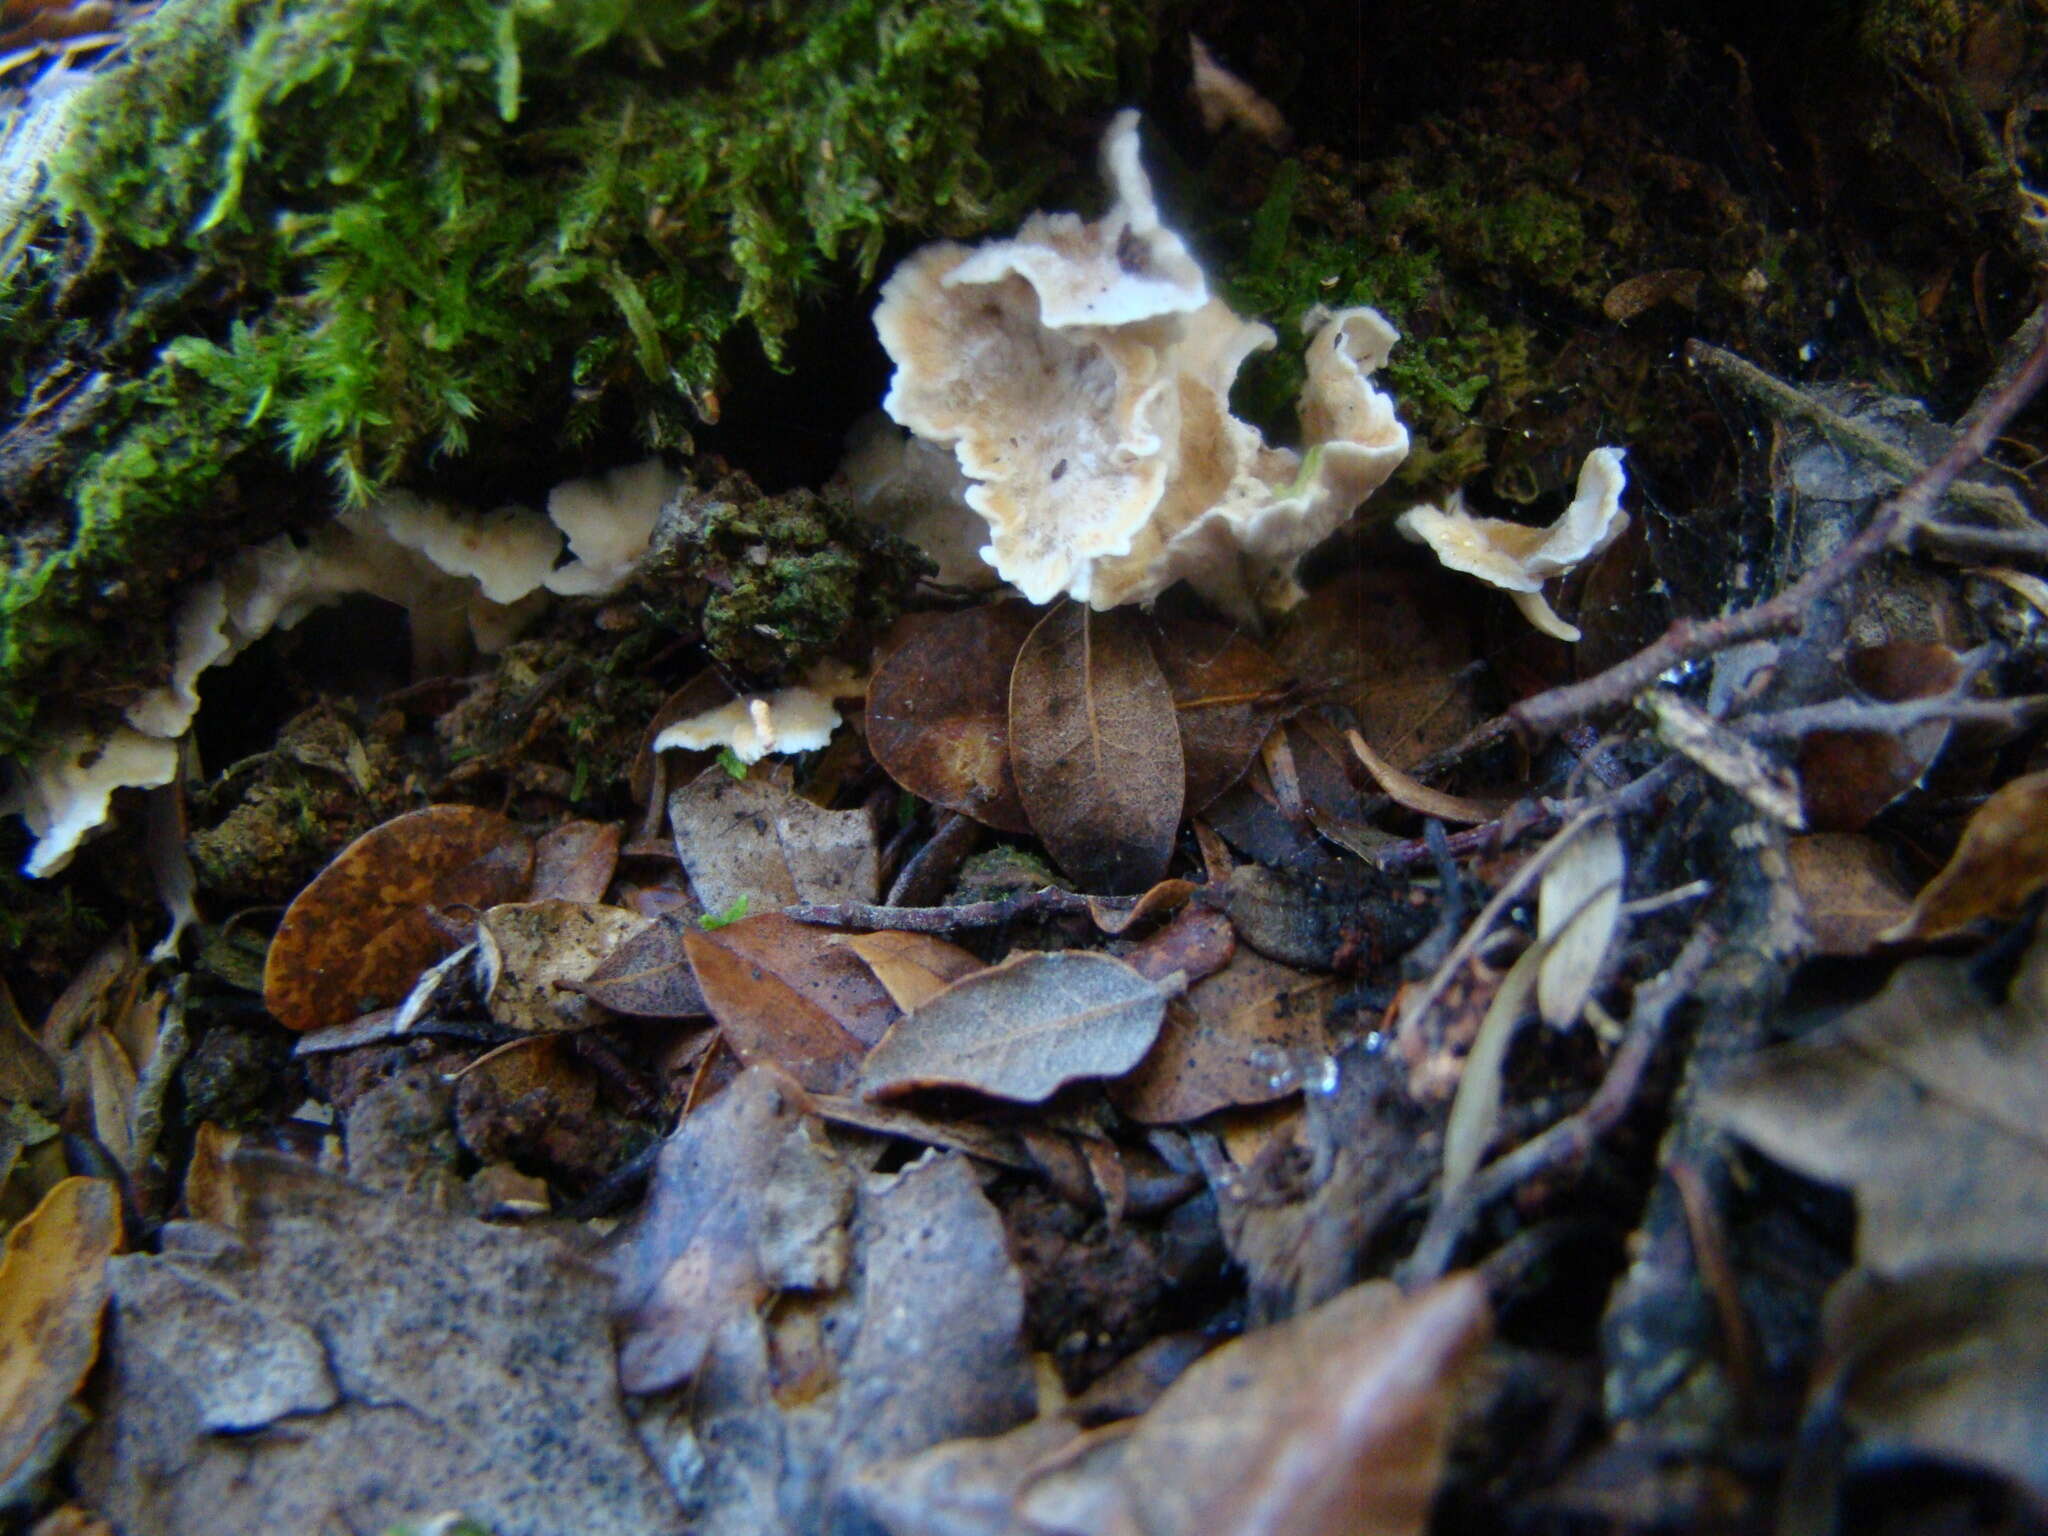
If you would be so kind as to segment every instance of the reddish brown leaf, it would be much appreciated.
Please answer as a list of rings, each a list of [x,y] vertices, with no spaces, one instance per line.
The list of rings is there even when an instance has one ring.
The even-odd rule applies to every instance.
[[[1810,733],[1801,743],[1798,766],[1807,825],[1815,831],[1853,832],[1861,829],[1894,801],[1918,784],[1948,741],[1951,726],[1936,719],[1903,731],[1831,731]],[[1961,680],[1960,660],[1951,648],[1935,643],[1895,642],[1852,650],[1842,668],[1860,694],[1881,702],[1902,702],[1945,694]]]
[[[1407,769],[1426,756],[1452,744],[1486,717],[1475,696],[1473,664],[1481,655],[1473,618],[1476,609],[1469,586],[1453,575],[1416,565],[1388,565],[1356,570],[1319,589],[1290,614],[1274,648],[1278,663],[1314,692],[1349,707],[1362,734],[1394,767]]]
[[[1875,840],[1863,834],[1824,833],[1789,838],[1786,851],[1792,879],[1818,954],[1832,956],[1863,955],[1878,946],[1886,932],[1904,920],[1911,907],[1910,897],[1898,877],[1891,855]]]
[[[614,1012],[631,1017],[666,1019],[700,1017],[708,1011],[685,950],[685,935],[695,929],[686,919],[663,914],[626,940],[574,989]]]
[[[536,840],[534,869],[530,898],[536,901],[555,898],[582,903],[602,902],[617,866],[623,828],[618,824],[576,819],[551,830]]]
[[[1097,615],[1084,605],[1064,601],[1038,623],[1017,658],[1009,694],[1011,753],[1019,794],[1032,827],[1057,863],[1089,890],[1140,892],[1164,875],[1181,817],[1185,776],[1176,711],[1164,676],[1146,641],[1143,622],[1125,610]]]
[[[1882,936],[1888,940],[1930,939],[1956,933],[1982,918],[2009,914],[2048,882],[2048,770],[2012,780],[1987,799],[1972,816],[1949,863],[1918,893],[1910,918]]]
[[[969,975],[906,1016],[875,1046],[860,1074],[860,1092],[869,1097],[927,1087],[963,1087],[1014,1101],[1039,1102],[1075,1078],[1116,1076],[1136,1065],[1156,1037],[1170,993],[1111,956],[1085,951],[1016,954],[998,966]]]
[[[1123,957],[1126,963],[1148,980],[1161,981],[1178,972],[1189,986],[1229,966],[1236,949],[1236,931],[1227,914],[1213,908],[1199,907],[1181,911],[1174,920]]]
[[[462,905],[480,909],[518,898],[527,888],[535,855],[531,838],[504,817],[471,806],[433,806],[392,819],[352,842],[290,905],[272,941],[263,978],[266,1007],[286,1027],[304,1032],[400,1002],[421,971],[457,947],[431,920],[429,909]]]
[[[1160,1036],[1137,1070],[1112,1087],[1111,1096],[1131,1118],[1147,1124],[1179,1123],[1226,1107],[1261,1104],[1282,1098],[1299,1088],[1299,1062],[1331,1049],[1324,1021],[1343,984],[1337,978],[1297,970],[1248,951],[1240,951],[1227,969],[1196,984],[1169,1007]]]
[[[1021,834],[1031,832],[1012,772],[1009,746],[1011,673],[1016,657],[1040,615],[1027,604],[1008,602],[969,609],[920,626],[888,657],[871,681],[865,718],[870,752],[897,783],[913,794],[1002,831]]]
[[[772,1061],[813,1092],[847,1092],[869,1045],[881,1038],[899,1011],[858,956],[833,944],[831,932],[801,924],[779,914],[765,914],[685,937],[686,949],[709,1010],[721,1027],[727,1044],[747,1065]]]
[[[1178,720],[1186,777],[1185,812],[1195,814],[1244,775],[1273,725],[1297,703],[1288,673],[1244,634],[1221,625],[1179,617],[1154,619],[1148,636],[1170,692]]]
[[[983,962],[969,951],[934,935],[885,930],[867,934],[840,936],[834,941],[857,954],[887,991],[897,1007],[906,1011],[918,1007],[954,982],[985,967]]]

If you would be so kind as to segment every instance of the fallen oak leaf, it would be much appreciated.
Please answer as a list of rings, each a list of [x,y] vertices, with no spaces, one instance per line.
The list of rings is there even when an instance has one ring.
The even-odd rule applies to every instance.
[[[1189,1367],[1142,1417],[1081,1438],[1064,1458],[1049,1457],[1018,1495],[1017,1507],[1032,1530],[1087,1530],[1118,1536],[1419,1536],[1426,1529],[1450,1436],[1458,1385],[1489,1333],[1489,1310],[1481,1281],[1470,1273],[1453,1276],[1410,1298],[1384,1280],[1355,1286],[1307,1312],[1228,1343]]]
[[[879,930],[870,934],[836,936],[833,942],[854,952],[866,964],[898,1008],[907,1012],[929,1000],[955,981],[984,968],[984,963],[968,950],[932,935],[892,930]]]
[[[571,986],[582,981],[648,921],[627,909],[551,898],[546,900],[498,904],[481,915],[477,927],[479,985],[492,1020],[507,1028],[525,1034],[588,1028],[599,1019]]]
[[[264,1005],[287,1028],[304,1032],[400,1002],[422,971],[458,946],[432,920],[431,909],[454,906],[485,908],[518,898],[529,886],[534,856],[533,840],[505,817],[469,806],[441,805],[410,812],[383,823],[350,843],[290,904],[271,943],[264,972]]]
[[[1185,764],[1173,698],[1138,618],[1122,609],[1099,615],[1085,605],[1062,601],[1033,629],[1016,658],[1009,690],[1010,756],[1020,798],[1031,828],[1059,866],[1089,890],[1117,893],[1142,891],[1164,876],[1179,826],[1185,790]]]
[[[1762,1052],[1735,1067],[1702,1101],[1703,1113],[1773,1159],[1811,1178],[1849,1187],[1858,1201],[1857,1256],[1866,1267],[1891,1276],[1934,1261],[2035,1262],[2048,1247],[2048,1153],[2040,1129],[2048,1123],[2048,941],[2037,936],[2002,1000],[1982,993],[1965,962],[1925,957],[1902,965],[1878,995],[1797,1041]]]
[[[647,1204],[612,1255],[616,1311],[621,1321],[620,1383],[629,1393],[659,1392],[694,1377],[720,1326],[735,1312],[752,1312],[772,1290],[835,1288],[844,1276],[850,1252],[846,1223],[854,1204],[854,1173],[833,1150],[809,1112],[809,1100],[794,1082],[772,1069],[751,1067],[705,1108],[684,1120],[658,1153]]]
[[[1940,938],[1956,933],[1982,918],[2010,915],[2030,896],[2048,884],[2048,770],[2012,779],[1974,811],[1950,860],[1919,893],[1907,918],[1879,936],[1886,943]]]
[[[884,660],[871,681],[865,716],[868,746],[878,764],[908,792],[1001,831],[1027,835],[1031,830],[1012,770],[1009,744],[1011,675],[1017,656],[1041,615],[1021,601],[980,606],[926,621]]]
[[[1284,966],[1247,949],[1240,951],[1225,969],[1192,985],[1185,996],[1170,1003],[1160,1035],[1138,1069],[1111,1085],[1110,1098],[1131,1118],[1147,1125],[1183,1123],[1222,1108],[1268,1103],[1300,1090],[1295,1064],[1307,1056],[1326,1054],[1331,1045],[1325,1022],[1329,1009],[1345,986],[1341,979]]]
[[[1093,951],[1024,952],[957,982],[902,1018],[875,1046],[860,1070],[857,1088],[862,1097],[877,1098],[921,1088],[962,1087],[1016,1102],[1039,1103],[1075,1079],[1116,1077],[1136,1066],[1157,1036],[1168,1000],[1182,989],[1178,976],[1156,984],[1120,960]]]
[[[1178,722],[1185,775],[1185,814],[1199,812],[1245,774],[1273,726],[1299,704],[1292,680],[1281,666],[1241,632],[1222,625],[1176,616],[1154,618],[1149,637],[1154,655],[1167,684]]]
[[[873,901],[879,893],[879,864],[873,817],[865,810],[830,811],[766,780],[736,778],[716,765],[670,794],[669,811],[676,853],[705,912],[726,914],[744,901],[753,913],[776,912],[796,902]]]
[[[19,1504],[86,1419],[70,1405],[98,1355],[102,1311],[108,1294],[106,1264],[118,1243],[121,1225],[111,1184],[74,1176],[57,1183],[28,1216],[8,1233],[0,1266],[0,1507]]]
[[[685,934],[684,944],[709,1011],[720,1026],[726,1043],[745,1064],[774,1063],[812,1092],[841,1093],[849,1089],[868,1050],[897,1018],[899,1011],[857,955],[830,942],[834,936],[777,913],[765,913],[706,931]]]
[[[566,984],[610,1011],[630,1017],[662,1019],[697,1018],[709,1011],[686,952],[685,939],[692,926],[671,913],[656,917],[626,939],[581,981]]]

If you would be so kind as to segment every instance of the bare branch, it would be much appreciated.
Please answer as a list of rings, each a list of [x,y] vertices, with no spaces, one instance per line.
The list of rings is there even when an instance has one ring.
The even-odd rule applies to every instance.
[[[1711,620],[1678,620],[1658,641],[1596,676],[1525,700],[1509,712],[1526,737],[1541,741],[1595,711],[1624,704],[1682,665],[1745,642],[1797,632],[1809,608],[1917,526],[1939,503],[1960,475],[1980,460],[2000,431],[2048,378],[2048,327],[2044,329],[2014,376],[1941,459],[1880,506],[1867,526],[1806,575],[1764,603]]]

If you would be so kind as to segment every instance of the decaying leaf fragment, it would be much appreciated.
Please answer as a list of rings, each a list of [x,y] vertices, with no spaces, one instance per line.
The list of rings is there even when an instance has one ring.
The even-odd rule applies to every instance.
[[[316,1531],[341,1518],[346,1528],[377,1531],[459,1507],[497,1536],[665,1536],[685,1529],[683,1516],[637,1440],[619,1402],[605,1278],[554,1237],[441,1215],[411,1201],[381,1197],[293,1160],[243,1154],[231,1160],[233,1231],[200,1220],[169,1223],[158,1255],[131,1255],[112,1263],[117,1325],[111,1335],[104,1415],[86,1436],[76,1463],[80,1492],[123,1530],[194,1536],[230,1531]],[[226,1425],[267,1432],[221,1434]]]
[[[698,1370],[719,1326],[733,1313],[751,1311],[772,1291],[836,1289],[844,1276],[850,1250],[846,1227],[854,1200],[854,1173],[829,1147],[795,1082],[769,1069],[751,1068],[707,1107],[686,1119],[661,1149],[646,1207],[610,1262],[617,1284],[615,1304],[622,1321],[619,1380],[628,1392],[658,1392],[688,1379]]]
[[[2048,884],[2048,770],[2013,779],[1988,798],[1971,817],[1952,859],[1920,892],[1907,919],[1881,935],[1887,941],[1924,940],[1955,934],[1982,918],[2010,915],[2032,894]]]
[[[1142,622],[1127,612],[1095,613],[1082,603],[1062,602],[1033,629],[1016,660],[1009,693],[1010,750],[1020,798],[1031,825],[1058,864],[1089,890],[1114,893],[1143,891],[1164,875],[1182,815],[1186,768],[1172,693],[1147,643]]]
[[[669,811],[677,854],[704,909],[718,914],[736,909],[757,914],[776,912],[796,902],[874,901],[878,896],[879,870],[873,819],[865,810],[829,811],[777,785],[757,779],[737,780],[715,766],[670,794]]]
[[[1009,750],[1011,674],[1019,651],[1040,618],[1039,611],[1024,603],[1008,602],[983,605],[923,621],[884,661],[871,682],[865,720],[869,747],[878,763],[901,786],[921,798],[1007,832],[1026,835],[1032,830],[1018,795]]]
[[[609,1010],[630,1017],[666,1019],[700,1017],[708,1010],[688,959],[684,939],[693,928],[671,913],[653,918],[621,942],[596,968],[575,985],[576,989]]]
[[[302,1031],[343,1022],[379,1007],[395,1006],[411,989],[420,972],[456,947],[427,917],[428,908],[464,905],[480,909],[517,898],[528,886],[534,859],[532,839],[502,816],[468,806],[444,805],[407,813],[372,829],[349,845],[291,903],[271,943],[264,974],[265,1005],[287,1028]]]
[[[1113,1536],[1418,1536],[1426,1529],[1449,1436],[1458,1381],[1490,1331],[1484,1289],[1475,1275],[1453,1276],[1412,1298],[1386,1281],[1355,1286],[1309,1312],[1233,1341],[1191,1366],[1142,1418],[1097,1432],[1028,1480],[1018,1500],[1032,1531],[1085,1531]]]
[[[2040,1131],[2048,1122],[2048,944],[2037,938],[2002,1001],[1981,993],[1966,962],[1925,958],[1903,964],[1878,996],[1799,1041],[1764,1052],[1736,1069],[1704,1102],[1708,1115],[1773,1158],[1809,1176],[1853,1189],[1859,1210],[1857,1253],[1863,1265],[1888,1276],[1941,1261],[2037,1262],[2048,1249],[2048,1148]]]
[[[1171,696],[1179,727],[1186,782],[1184,814],[1196,814],[1243,776],[1274,725],[1298,704],[1288,673],[1241,630],[1177,616],[1154,617],[1148,638]]]
[[[1170,1002],[1159,1038],[1140,1066],[1112,1088],[1112,1096],[1124,1113],[1146,1124],[1182,1123],[1228,1106],[1268,1103],[1298,1090],[1300,1062],[1327,1054],[1331,1045],[1326,1024],[1328,1010],[1345,985],[1336,977],[1298,970],[1242,949],[1225,969],[1192,985],[1185,996]]]
[[[1137,1065],[1158,1034],[1168,1000],[1179,990],[1178,983],[1154,984],[1121,960],[1095,952],[1017,953],[1001,964],[962,979],[908,1013],[877,1043],[861,1069],[858,1087],[863,1096],[877,1097],[926,1087],[961,1087],[1020,1102],[1041,1102],[1065,1083],[1084,1077],[1114,1077]]]
[[[477,927],[479,983],[493,1020],[512,1030],[529,1033],[586,1028],[597,1021],[584,999],[569,988],[588,976],[648,921],[623,908],[559,899],[498,904],[481,915]]]
[[[0,1267],[0,1508],[15,1505],[48,1470],[85,1417],[70,1405],[99,1351],[101,1315],[108,1294],[106,1266],[120,1236],[120,1222],[112,1184],[75,1176],[62,1181],[8,1234]]]

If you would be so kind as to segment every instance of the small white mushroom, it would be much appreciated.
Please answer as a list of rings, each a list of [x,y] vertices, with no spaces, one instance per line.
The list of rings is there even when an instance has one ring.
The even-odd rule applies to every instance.
[[[22,872],[39,878],[63,871],[84,836],[107,820],[110,797],[116,789],[126,787],[154,788],[170,783],[178,771],[179,747],[175,741],[149,736],[124,726],[102,739],[86,731],[69,734],[34,759],[0,808],[20,813],[37,839]]]
[[[730,750],[741,762],[751,764],[772,753],[793,754],[824,748],[842,720],[830,697],[806,685],[739,699],[672,724],[657,734],[651,746],[657,752],[675,749],[702,751]]]
[[[1571,643],[1581,639],[1580,631],[1557,616],[1542,593],[1543,585],[1604,551],[1630,523],[1619,503],[1626,481],[1620,448],[1604,447],[1592,451],[1582,468],[1574,501],[1548,529],[1474,516],[1464,510],[1462,494],[1454,493],[1447,508],[1419,507],[1402,514],[1396,525],[1405,536],[1428,545],[1443,564],[1509,592],[1519,609],[1540,631]]]
[[[547,589],[561,595],[601,595],[613,591],[627,579],[636,563],[645,555],[661,508],[681,489],[682,479],[657,456],[610,472],[601,477],[569,481],[555,487],[548,496],[548,517],[567,537],[572,560],[546,576]]]

